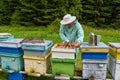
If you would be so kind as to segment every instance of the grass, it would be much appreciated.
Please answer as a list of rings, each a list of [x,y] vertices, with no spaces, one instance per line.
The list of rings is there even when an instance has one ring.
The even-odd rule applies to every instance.
[[[60,43],[63,41],[60,39],[59,32],[59,26],[49,25],[51,26],[45,27],[30,27],[16,26],[18,27],[10,26],[0,26],[0,33],[5,32],[13,34],[15,38],[36,38],[41,39],[52,40],[54,44],[56,43]],[[109,43],[107,42],[119,42],[120,40],[120,31],[118,30],[109,29],[105,29],[93,28],[86,26],[83,25],[84,33],[85,34],[84,41],[88,41],[88,36],[90,32],[92,32],[96,34],[98,34],[102,36],[101,38],[101,42],[103,42],[107,44]],[[2,72],[0,72],[0,80],[7,80],[8,75],[6,73]],[[81,69],[81,62],[80,62],[81,60],[80,55],[81,55],[79,52],[79,56],[77,58],[77,67],[75,68],[80,69]],[[39,78],[32,77],[28,77],[24,80],[39,80],[41,79]],[[49,79],[50,80],[50,79],[52,80],[53,78],[49,78],[51,77],[46,78],[46,76],[44,79],[44,77],[40,80],[47,80]]]

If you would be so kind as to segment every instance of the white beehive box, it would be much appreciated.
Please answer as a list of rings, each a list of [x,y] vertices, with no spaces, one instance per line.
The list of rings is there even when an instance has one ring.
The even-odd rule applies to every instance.
[[[91,70],[83,69],[83,71],[82,75],[83,79],[89,79],[91,75],[95,76],[95,80],[106,80],[106,72],[108,71],[104,70]]]
[[[75,59],[75,52],[76,54],[75,48],[70,48],[58,47],[64,45],[62,44],[58,43],[54,45],[51,50],[52,54],[52,58],[59,58],[66,59],[64,58],[69,59]]]
[[[83,67],[82,65],[83,70],[82,73],[83,79],[87,79],[90,78],[91,75],[95,75],[93,76],[97,79],[105,80],[106,78],[107,65],[107,61],[105,60],[82,60],[82,63]]]
[[[119,77],[120,73],[120,60],[117,60],[110,55],[109,56],[109,61],[108,68],[114,80],[120,80],[120,75]]]
[[[31,75],[35,74],[39,74],[42,75],[46,74],[51,65],[50,58],[51,53],[47,53],[49,54],[46,54],[46,56],[42,58],[41,58],[37,56],[32,57],[34,56],[23,56],[24,60],[25,70],[26,73],[27,71],[27,74]]]
[[[23,39],[11,39],[13,40],[0,41],[0,46],[3,47],[9,47],[16,48],[21,47],[21,43]]]
[[[83,69],[96,70],[106,70],[107,68],[107,61],[105,60],[82,60],[82,63],[83,67],[82,65]]]

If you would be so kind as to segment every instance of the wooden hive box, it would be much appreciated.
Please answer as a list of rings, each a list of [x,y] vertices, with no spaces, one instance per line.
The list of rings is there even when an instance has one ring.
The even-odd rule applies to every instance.
[[[115,59],[120,60],[120,43],[115,43],[109,42],[109,52]]]
[[[62,75],[67,75],[71,77],[73,77],[75,74],[74,75],[75,71],[75,61],[77,60],[73,59],[63,59],[57,58],[53,58],[51,59],[52,63],[52,73],[54,76],[64,74]]]
[[[102,42],[98,43],[100,44],[96,46],[89,46],[88,42],[83,42],[80,47],[82,54],[82,59],[87,59],[100,60],[106,60],[107,58],[107,54],[109,51],[109,47]]]
[[[27,71],[27,74],[32,75],[38,75],[36,74],[42,75],[46,74],[49,69],[50,69],[51,65],[50,56],[51,58],[51,53],[49,53],[44,56],[46,57],[32,56],[23,56],[24,60],[25,70],[26,73]]]
[[[23,54],[23,51],[21,47],[21,41],[24,39],[13,39],[11,40],[1,41],[0,44],[0,54],[1,54],[5,53],[3,54],[7,55],[7,53],[12,54]]]
[[[38,56],[43,57],[48,53],[51,51],[52,43],[53,45],[52,41],[46,40],[42,40],[42,43],[41,40],[37,39],[38,40],[34,39],[36,40],[32,39],[34,40],[30,40],[30,43],[28,39],[28,43],[27,41],[23,42],[22,43],[22,48],[24,52],[24,55],[27,56]],[[32,42],[33,41],[35,42]]]
[[[120,71],[120,60],[116,60],[112,55],[109,55],[109,58],[108,69],[110,72],[114,80],[120,80],[120,75],[119,77]]]
[[[54,45],[51,50],[52,54],[52,58],[57,58],[66,59],[64,58],[69,59],[75,59],[75,52],[76,54],[75,48],[65,48],[64,44],[63,44],[58,43]]]
[[[17,48],[21,47],[21,43],[23,39],[21,39],[15,38],[15,39],[3,41],[0,41],[0,46],[2,47],[6,47]]]
[[[23,56],[22,54],[8,54],[4,55],[5,54],[1,55],[1,64],[2,70],[7,72],[11,71],[16,72],[22,71],[24,68],[24,63],[22,55]]]
[[[107,65],[107,60],[82,60],[82,71],[83,69],[82,73],[83,79],[89,79],[91,75],[95,75],[93,76],[97,79],[105,80],[106,79]]]

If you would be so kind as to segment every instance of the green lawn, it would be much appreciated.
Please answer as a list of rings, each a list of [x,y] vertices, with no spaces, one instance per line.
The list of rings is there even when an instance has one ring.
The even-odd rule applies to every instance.
[[[41,39],[52,40],[54,44],[56,43],[60,43],[63,41],[60,39],[59,32],[59,26],[53,26],[51,25],[47,27],[15,27],[9,26],[11,27],[7,26],[0,26],[0,33],[5,32],[13,34],[15,38],[37,38]],[[85,26],[83,26],[85,36],[84,41],[88,41],[88,36],[90,32],[95,32],[93,33],[98,34],[102,36],[101,42],[103,42],[107,44],[109,43],[107,42],[120,42],[120,32],[119,30],[105,29],[93,28]],[[28,77],[24,80],[48,80],[48,78],[52,80],[54,78],[49,77],[45,78],[47,77],[40,78],[32,77]],[[0,72],[0,80],[7,80],[8,75],[6,73]],[[79,55],[77,59],[77,64],[76,68],[79,69],[81,69],[81,63],[80,52]]]

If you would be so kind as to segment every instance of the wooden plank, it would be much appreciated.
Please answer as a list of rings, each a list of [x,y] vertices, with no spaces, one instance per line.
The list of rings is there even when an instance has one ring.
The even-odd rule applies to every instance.
[[[38,73],[26,73],[30,76],[40,77],[42,75]]]
[[[64,80],[62,79],[66,80],[70,80],[70,76],[62,76],[64,75],[60,76],[56,75],[55,78],[56,79],[60,79]]]
[[[53,75],[51,74],[47,74],[46,72],[45,76],[47,76],[51,77]]]

